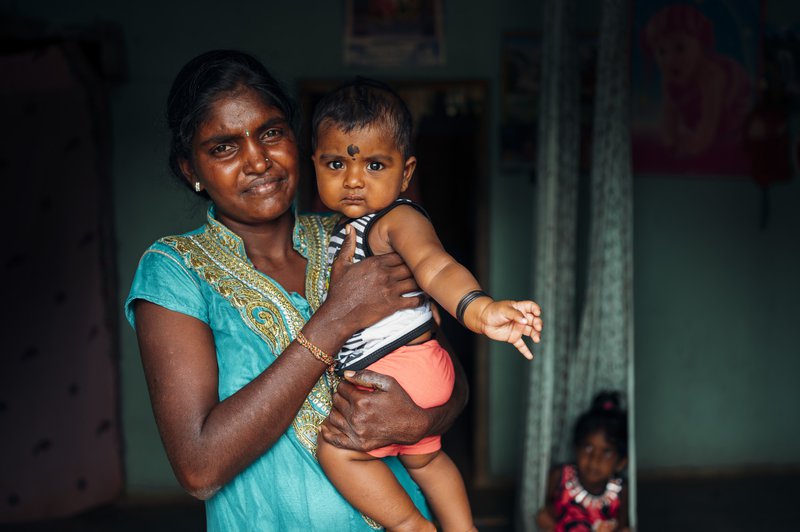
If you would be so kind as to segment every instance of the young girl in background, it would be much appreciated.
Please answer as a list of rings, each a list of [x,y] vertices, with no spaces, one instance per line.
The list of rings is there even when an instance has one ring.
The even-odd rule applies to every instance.
[[[627,463],[627,413],[622,409],[620,394],[616,392],[601,392],[595,398],[590,409],[579,417],[574,428],[573,442],[576,458],[575,463],[559,465],[552,468],[549,476],[545,506],[537,513],[537,524],[540,530],[559,532],[565,531],[584,532],[594,531],[609,532],[628,530],[627,491],[621,474]]]

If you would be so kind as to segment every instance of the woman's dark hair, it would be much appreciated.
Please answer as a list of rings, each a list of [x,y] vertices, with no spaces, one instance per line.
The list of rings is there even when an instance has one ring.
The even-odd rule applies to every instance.
[[[346,133],[372,125],[381,125],[387,128],[400,152],[407,158],[411,155],[412,143],[413,118],[403,99],[387,85],[378,81],[361,77],[357,77],[352,81],[340,86],[324,96],[315,107],[311,124],[311,150],[315,151],[320,127],[329,124],[334,125]]]
[[[578,419],[574,428],[573,445],[577,447],[589,436],[598,431],[603,431],[605,437],[616,449],[620,457],[627,457],[628,439],[627,413],[622,407],[622,401],[621,394],[616,391],[603,391],[596,395],[589,410],[583,413]]]
[[[282,112],[293,131],[296,125],[296,105],[280,84],[258,60],[243,52],[231,50],[214,50],[202,54],[194,58],[184,65],[174,80],[167,99],[166,119],[171,135],[169,162],[170,169],[174,176],[191,189],[191,186],[184,177],[179,165],[179,159],[190,159],[192,140],[200,124],[206,119],[210,106],[221,97],[235,92],[241,89],[250,89],[256,91],[268,105],[273,106]],[[204,191],[201,195],[207,195]]]

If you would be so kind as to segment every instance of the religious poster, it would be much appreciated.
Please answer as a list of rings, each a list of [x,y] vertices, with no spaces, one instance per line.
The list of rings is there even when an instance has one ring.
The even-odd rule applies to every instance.
[[[542,44],[540,35],[526,32],[511,32],[503,35],[500,64],[501,69],[500,158],[501,168],[505,171],[533,171],[537,162],[537,143]],[[590,168],[591,138],[594,108],[593,103],[596,86],[597,37],[594,32],[577,35],[576,50],[579,72],[580,169],[584,171]]]
[[[751,175],[751,157],[748,151],[749,124],[756,99],[761,67],[762,0],[711,0],[680,2],[665,0],[636,0],[634,4],[632,60],[632,140],[634,172],[638,174],[742,176]]]
[[[444,64],[443,7],[443,0],[346,0],[346,19],[344,61],[346,65],[369,66],[398,66],[403,65],[424,66]]]

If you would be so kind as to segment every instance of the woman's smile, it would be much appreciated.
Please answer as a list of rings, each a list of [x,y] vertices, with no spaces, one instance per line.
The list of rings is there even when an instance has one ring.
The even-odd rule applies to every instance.
[[[285,177],[274,177],[268,176],[254,179],[247,185],[243,192],[244,194],[259,195],[269,195],[280,189],[288,183],[288,179]]]

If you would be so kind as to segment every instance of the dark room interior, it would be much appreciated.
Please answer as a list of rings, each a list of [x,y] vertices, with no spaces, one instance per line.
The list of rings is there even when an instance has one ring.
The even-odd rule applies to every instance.
[[[570,455],[570,428],[593,394],[611,383],[621,389],[629,412],[630,456],[624,476],[631,491],[632,529],[645,531],[797,531],[793,505],[800,494],[799,356],[794,330],[800,307],[800,3],[795,0],[498,0],[247,2],[80,2],[0,0],[0,67],[4,140],[0,145],[0,163],[13,235],[0,264],[7,276],[4,334],[10,338],[0,368],[0,531],[190,531],[206,529],[204,505],[177,484],[156,426],[136,337],[122,310],[140,258],[154,240],[203,225],[207,206],[173,181],[167,165],[169,138],[163,111],[171,82],[185,61],[209,49],[237,49],[253,54],[276,75],[299,104],[300,186],[294,203],[301,212],[321,212],[309,150],[310,112],[324,93],[358,74],[387,82],[407,103],[413,116],[417,171],[406,196],[425,206],[445,248],[496,298],[560,302],[558,309],[544,306],[546,342],[532,348],[536,357],[529,363],[508,346],[473,334],[444,312],[441,328],[464,366],[471,390],[467,407],[442,441],[466,482],[476,527],[486,531],[536,530],[532,510],[542,506],[545,469]],[[598,286],[598,262],[615,260],[598,227],[602,167],[616,177],[627,176],[627,204],[606,203],[611,224],[628,215],[625,275],[620,288],[625,317]],[[725,82],[713,79],[696,93],[681,84],[681,63],[668,57],[696,32],[704,46],[706,72],[725,72]],[[587,356],[592,338],[617,341],[628,351],[618,359],[586,362],[586,375],[570,374],[559,353]],[[547,196],[570,175],[571,222],[547,233]],[[406,32],[405,8],[427,15],[420,36]],[[550,286],[565,262],[570,264],[571,285],[565,293]],[[358,24],[381,3],[399,11]],[[675,19],[657,18],[666,6],[677,6]]]

